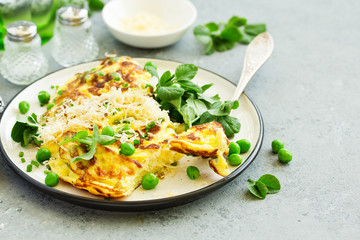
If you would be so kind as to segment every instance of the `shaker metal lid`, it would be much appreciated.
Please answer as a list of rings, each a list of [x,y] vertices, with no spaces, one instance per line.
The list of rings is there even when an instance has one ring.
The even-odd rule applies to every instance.
[[[57,12],[57,16],[59,20],[59,22],[65,25],[76,26],[82,25],[88,18],[88,13],[87,9],[74,5],[69,5],[71,6],[67,6],[60,8]]]
[[[7,30],[7,38],[12,41],[21,42],[29,42],[36,36],[37,32],[37,27],[34,23],[27,21],[15,21],[8,25]]]

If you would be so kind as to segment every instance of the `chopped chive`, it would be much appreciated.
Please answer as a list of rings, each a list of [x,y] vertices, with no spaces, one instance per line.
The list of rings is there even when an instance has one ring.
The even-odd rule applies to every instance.
[[[53,103],[49,103],[47,106],[47,110],[51,110],[50,109],[55,106],[55,104]]]
[[[46,176],[49,172],[50,171],[44,170],[44,174],[46,174]]]
[[[51,84],[51,89],[54,89],[56,87],[52,85]]]
[[[177,166],[179,164],[176,162],[171,163],[172,166]]]
[[[129,131],[126,131],[125,134],[129,136],[133,136],[135,134]]]
[[[141,140],[135,139],[133,143],[135,144],[133,145],[140,145],[140,141]]]
[[[129,125],[127,124],[125,124],[121,129],[122,131],[129,130],[131,129]]]
[[[119,61],[118,58],[114,57],[113,56],[110,60],[111,62],[115,62]]]
[[[155,122],[153,121],[149,123],[146,127],[146,132],[148,132],[153,128],[155,127]]]
[[[31,172],[32,170],[32,166],[30,163],[28,166],[27,164],[26,172]]]
[[[120,108],[116,108],[117,111],[121,111],[121,109]]]
[[[121,86],[125,88],[129,86],[129,84],[127,83],[126,83]]]
[[[91,76],[92,75],[86,74],[83,79],[86,81],[90,80]]]
[[[149,139],[149,136],[147,135],[143,135],[145,136],[141,136],[139,137],[147,140]]]
[[[120,121],[119,120],[115,120],[113,123],[117,125],[118,124],[120,124]]]
[[[148,84],[147,85],[146,83],[145,88],[152,87],[152,85]]]
[[[75,105],[71,103],[70,106],[71,107],[73,107]]]
[[[25,158],[21,158],[21,162],[24,163],[25,163],[26,159],[25,161]]]
[[[112,76],[114,81],[120,81],[120,79],[121,79],[119,74],[117,73],[111,73],[110,75]]]
[[[58,95],[62,95],[64,91],[63,89],[58,91]]]
[[[49,165],[46,165],[46,167],[48,170],[52,170],[51,169]]]
[[[23,157],[24,156],[24,152],[20,151],[19,153],[19,157]]]
[[[100,71],[101,72],[96,73],[100,76],[105,76],[105,73]]]
[[[163,118],[162,118],[157,119],[161,122],[160,123],[164,122],[166,120]]]
[[[121,123],[130,124],[130,121],[125,120]]]
[[[60,87],[57,85],[54,87],[57,89]]]
[[[31,164],[37,167],[39,167],[39,163],[33,160],[32,159]]]
[[[108,101],[107,101],[103,103],[103,105],[106,109],[108,107],[109,103]]]
[[[96,68],[92,68],[89,72],[94,72]]]

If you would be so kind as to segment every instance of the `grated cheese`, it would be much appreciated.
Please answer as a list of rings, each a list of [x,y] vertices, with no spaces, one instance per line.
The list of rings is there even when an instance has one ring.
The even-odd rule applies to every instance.
[[[81,97],[74,101],[70,99],[66,99],[62,105],[57,106],[53,114],[49,114],[46,119],[46,125],[39,128],[39,139],[46,142],[59,140],[65,132],[77,132],[83,129],[91,129],[95,124],[101,127],[112,125],[114,120],[129,121],[132,129],[127,131],[134,134],[134,136],[129,135],[124,132],[115,136],[122,142],[133,140],[138,135],[134,130],[139,131],[141,135],[145,134],[140,131],[141,127],[145,126],[152,121],[157,122],[161,118],[169,124],[170,120],[167,112],[160,109],[159,104],[152,98],[146,95],[142,90],[136,89],[130,89],[126,92],[121,92],[121,89],[112,88],[110,91],[99,96],[93,96],[89,98]]]
[[[134,33],[147,34],[153,34],[164,33],[168,31],[175,30],[177,27],[174,25],[165,24],[165,20],[160,17],[146,12],[139,12],[139,13],[131,17],[125,18],[122,19],[120,27],[125,31]]]

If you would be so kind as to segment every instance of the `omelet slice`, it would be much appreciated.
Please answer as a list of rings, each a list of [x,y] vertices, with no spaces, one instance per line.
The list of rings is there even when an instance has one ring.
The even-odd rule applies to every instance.
[[[227,138],[223,128],[221,124],[215,121],[212,122],[194,126],[185,132],[181,133],[174,139],[169,142],[170,146],[170,149],[181,153],[188,154],[210,158],[217,158],[215,159],[211,159],[209,162],[210,167],[218,174],[225,177],[229,174],[226,159],[224,158],[228,153],[228,148],[229,142]]]
[[[93,194],[114,198],[129,196],[141,183],[142,177],[148,173],[153,173],[162,175],[166,169],[166,167],[182,158],[183,154],[172,151],[163,143],[149,143],[142,141],[140,145],[136,146],[135,154],[129,156],[119,155],[120,146],[116,144],[108,146],[97,145],[97,150],[92,159],[88,161],[82,160],[75,162],[71,162],[72,158],[83,154],[87,152],[85,146],[72,142],[66,144],[62,147],[58,149],[53,149],[55,154],[49,164],[53,172],[57,173],[62,180],[71,184],[75,187],[80,189],[84,189]]]
[[[107,58],[99,65],[88,71],[76,74],[71,78],[61,87],[57,91],[52,100],[55,105],[58,106],[70,100],[74,101],[80,97],[86,98],[90,98],[93,96],[100,96],[101,94],[109,92],[112,88],[119,89],[123,92],[130,90],[139,89],[148,95],[152,95],[153,87],[148,83],[152,75],[146,71],[135,61],[129,57],[114,57],[112,58]],[[54,107],[45,114],[50,114],[56,111],[57,107]]]
[[[219,122],[213,121],[213,122],[196,125],[191,128],[185,132],[181,133],[174,139],[169,142],[170,146],[170,149],[181,153],[210,158],[216,158],[210,160],[209,163],[210,167],[218,174],[224,177],[229,174],[227,165],[225,157],[229,151],[229,141],[227,138],[223,128]]]

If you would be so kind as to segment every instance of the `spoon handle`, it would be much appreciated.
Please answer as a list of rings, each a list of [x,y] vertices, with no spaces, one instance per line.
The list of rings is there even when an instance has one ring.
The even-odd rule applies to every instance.
[[[232,100],[238,100],[243,91],[250,80],[257,71],[265,62],[270,56],[272,52],[274,47],[274,43],[272,38],[270,34],[266,32],[260,34],[252,40],[246,50],[243,67],[242,73],[239,81],[235,91],[233,95]]]

